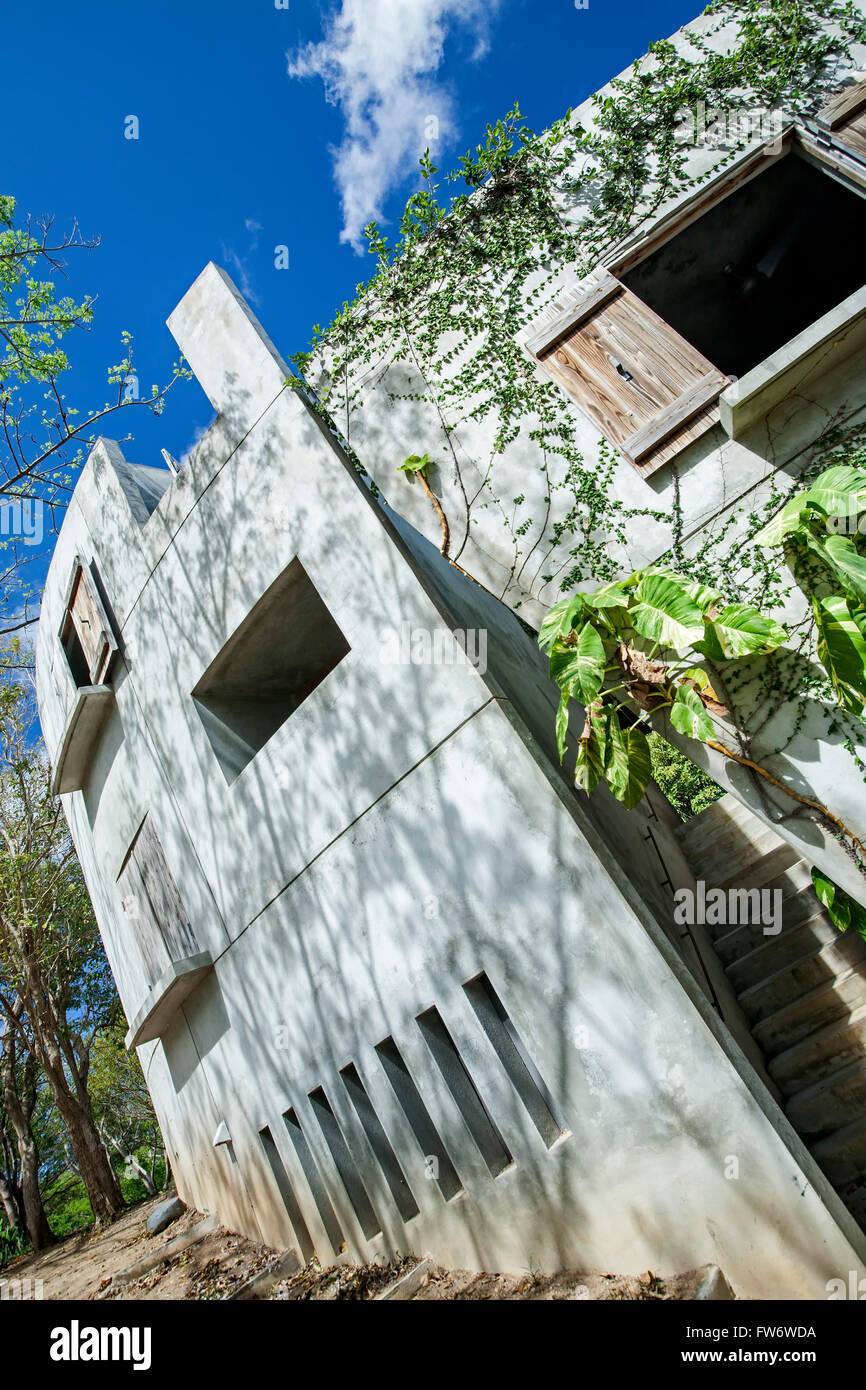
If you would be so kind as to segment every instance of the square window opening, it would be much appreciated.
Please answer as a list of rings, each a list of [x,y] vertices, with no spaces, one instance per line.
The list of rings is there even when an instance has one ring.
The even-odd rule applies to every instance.
[[[350,651],[349,644],[297,557],[270,587],[229,639],[191,694],[212,747],[228,783],[233,783],[251,760]]]
[[[862,286],[866,278],[862,266],[862,247],[866,238],[866,200],[795,152],[788,153],[705,212],[644,259],[618,276],[619,280],[727,376],[741,377]]]

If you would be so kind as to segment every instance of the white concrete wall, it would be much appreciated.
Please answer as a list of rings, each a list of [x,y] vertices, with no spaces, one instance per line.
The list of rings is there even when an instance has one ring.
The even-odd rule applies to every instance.
[[[621,811],[588,815],[549,757],[549,707],[530,640],[484,595],[466,613],[487,611],[498,654],[487,676],[461,665],[389,666],[380,661],[384,627],[448,630],[459,616],[460,586],[443,593],[394,529],[308,408],[282,384],[282,366],[223,277],[210,267],[173,317],[184,350],[189,317],[212,356],[195,364],[223,413],[146,523],[132,514],[115,445],[96,448],[76,491],[48,576],[36,674],[48,752],[56,753],[74,690],[56,634],[73,554],[96,564],[121,640],[116,717],[104,735],[85,788],[63,798],[127,1014],[139,1006],[143,975],[115,880],[142,815],[150,814],[198,937],[216,965],[161,1039],[140,1052],[183,1196],[257,1238],[295,1243],[257,1135],[270,1124],[310,1231],[325,1260],[333,1253],[280,1122],[294,1105],[320,1166],[352,1255],[413,1248],[456,1263],[521,1270],[530,1264],[669,1273],[714,1259],[743,1295],[821,1298],[827,1280],[866,1266],[864,1239],[667,943],[661,902],[644,863],[625,869],[640,837],[610,851]],[[197,681],[254,603],[297,555],[351,644],[351,651],[229,786],[190,698]],[[468,1006],[461,986],[483,970],[490,977],[551,1093],[566,1135],[547,1150]],[[414,1021],[432,1005],[442,1013],[515,1161],[495,1180],[484,1166]],[[463,1182],[463,1194],[446,1203],[433,1185],[372,1048],[390,1034],[401,1049]],[[351,1061],[358,1067],[419,1205],[420,1214],[403,1226],[349,1107],[337,1072]],[[313,1120],[307,1094],[324,1085],[383,1227],[380,1238],[364,1240]],[[236,334],[246,341],[244,374],[224,397],[220,364]],[[232,1133],[232,1150],[211,1145],[221,1120]],[[725,1176],[730,1156],[739,1159],[739,1178]]]

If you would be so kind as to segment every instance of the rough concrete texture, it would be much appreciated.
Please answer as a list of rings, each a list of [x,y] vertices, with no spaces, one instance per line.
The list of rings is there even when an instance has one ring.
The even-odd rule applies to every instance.
[[[38,656],[38,698],[49,752],[60,747],[76,691],[56,635],[73,555],[94,566],[122,646],[113,681],[116,705],[81,789],[63,798],[125,1009],[132,1019],[156,982],[116,883],[143,817],[150,817],[200,947],[215,965],[140,1054],[183,1199],[255,1239],[311,1257],[373,1259],[412,1250],[462,1268],[677,1270],[718,1263],[739,1296],[822,1297],[828,1279],[864,1266],[864,1240],[670,943],[667,901],[640,825],[610,801],[581,802],[552,756],[544,662],[512,614],[437,562],[406,526],[397,531],[303,401],[280,384],[267,338],[248,334],[250,314],[213,266],[195,284],[192,302],[214,365],[197,361],[207,383],[237,333],[245,336],[244,365],[214,427],[144,521],[129,500],[131,468],[108,441],[97,445],[77,488],[49,572]],[[233,633],[297,556],[351,649],[230,783],[190,694]],[[458,613],[489,630],[489,669],[449,663],[395,665],[383,660],[383,633],[409,623],[453,648]],[[212,1148],[222,1122],[233,1142]]]

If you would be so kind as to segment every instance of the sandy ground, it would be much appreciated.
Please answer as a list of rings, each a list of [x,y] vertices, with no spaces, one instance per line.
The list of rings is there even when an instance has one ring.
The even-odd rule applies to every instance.
[[[148,1237],[145,1222],[152,1211],[166,1196],[136,1206],[105,1231],[74,1236],[47,1252],[22,1258],[3,1269],[0,1279],[41,1281],[41,1297],[50,1300],[203,1300],[228,1298],[277,1259],[277,1252],[221,1228],[188,1249],[163,1261],[132,1284],[113,1285],[110,1277],[164,1247],[204,1218],[200,1212],[188,1211],[158,1236]],[[699,1274],[694,1273],[663,1280],[648,1271],[638,1278],[573,1272],[545,1275],[535,1270],[519,1276],[432,1268],[424,1285],[413,1294],[414,1301],[682,1300],[692,1298]],[[264,1296],[276,1301],[370,1301],[418,1264],[416,1257],[405,1257],[386,1264],[355,1265],[343,1263],[323,1269],[315,1260],[292,1278],[281,1280]],[[30,1296],[40,1296],[32,1282]]]

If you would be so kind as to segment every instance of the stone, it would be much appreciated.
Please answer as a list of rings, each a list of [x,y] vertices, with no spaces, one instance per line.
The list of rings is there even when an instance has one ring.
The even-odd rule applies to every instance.
[[[148,1218],[146,1224],[148,1234],[154,1236],[160,1233],[185,1213],[187,1209],[186,1205],[179,1196],[174,1196],[161,1203]]]

